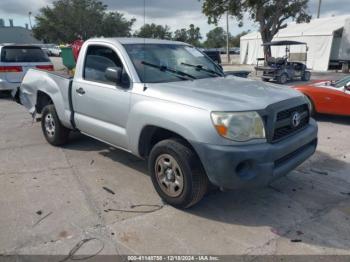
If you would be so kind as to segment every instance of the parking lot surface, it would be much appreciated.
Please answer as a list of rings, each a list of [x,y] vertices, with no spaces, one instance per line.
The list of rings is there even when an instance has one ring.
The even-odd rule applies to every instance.
[[[90,240],[80,247],[78,254],[177,254],[350,254],[350,118],[318,115],[319,131],[319,145],[316,154],[296,170],[267,188],[249,191],[211,192],[196,206],[188,210],[179,210],[163,204],[154,190],[147,172],[146,162],[124,152],[79,134],[73,134],[68,145],[61,148],[51,147],[43,138],[40,123],[32,121],[31,117],[23,107],[5,97],[0,99],[0,254],[56,254],[67,255],[74,246],[82,240]]]

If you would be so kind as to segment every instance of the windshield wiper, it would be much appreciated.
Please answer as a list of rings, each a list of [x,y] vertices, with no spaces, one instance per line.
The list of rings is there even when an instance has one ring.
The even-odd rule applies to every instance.
[[[205,68],[201,65],[194,65],[186,63],[180,63],[183,65],[190,67],[192,67],[199,71],[203,71],[209,73],[214,74],[218,76],[223,77],[223,74],[220,73],[210,69],[206,68]]]
[[[184,80],[188,80],[188,78],[195,79],[197,78],[193,76],[182,71],[170,68],[166,66],[160,66],[155,64],[149,63],[145,61],[142,61],[141,63],[148,66],[155,68],[160,69],[160,71],[165,72],[169,72],[174,74],[180,78]]]

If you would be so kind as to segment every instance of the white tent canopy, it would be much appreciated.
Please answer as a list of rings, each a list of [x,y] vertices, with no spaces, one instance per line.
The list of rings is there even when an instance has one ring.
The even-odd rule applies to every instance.
[[[326,71],[328,68],[330,60],[350,60],[350,16],[339,16],[337,17],[333,17],[311,20],[310,23],[304,23],[300,24],[292,23],[288,25],[285,29],[280,30],[274,38],[273,41],[288,40],[306,42],[309,48],[307,60],[307,67],[317,71]],[[264,57],[261,37],[259,32],[253,32],[241,37],[240,42],[241,53],[240,58],[242,64],[255,64],[257,58],[262,58]],[[272,47],[272,55],[276,57],[280,57],[285,55],[285,47],[281,46],[279,47]],[[301,46],[291,46],[291,52],[305,52],[305,47]]]

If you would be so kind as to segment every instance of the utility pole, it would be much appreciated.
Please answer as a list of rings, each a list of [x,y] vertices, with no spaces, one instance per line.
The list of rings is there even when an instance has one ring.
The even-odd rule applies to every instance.
[[[317,14],[317,18],[320,18],[320,14],[321,8],[322,0],[319,0],[318,9]]]
[[[31,17],[32,13],[30,10],[28,14],[29,18],[29,21],[30,29],[32,29]]]
[[[229,44],[229,13],[227,10],[226,17],[226,24],[227,28],[226,32],[227,30],[226,35],[226,45],[227,61],[229,65],[230,63],[230,59]]]

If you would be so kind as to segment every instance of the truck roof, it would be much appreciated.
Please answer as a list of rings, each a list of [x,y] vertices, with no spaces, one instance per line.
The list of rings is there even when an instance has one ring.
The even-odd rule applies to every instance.
[[[168,44],[189,45],[186,43],[176,41],[166,40],[157,39],[145,38],[140,38],[134,37],[126,38],[117,37],[113,38],[95,38],[87,40],[89,41],[98,41],[111,43],[128,44]]]

